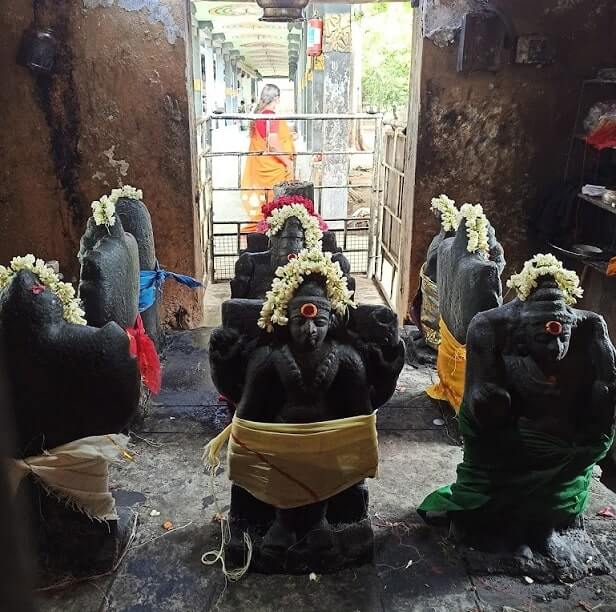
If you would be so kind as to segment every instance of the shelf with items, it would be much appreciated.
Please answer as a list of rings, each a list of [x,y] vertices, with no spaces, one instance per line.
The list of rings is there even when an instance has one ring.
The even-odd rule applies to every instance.
[[[581,193],[577,196],[581,199],[595,206],[612,214],[616,214],[616,206],[604,202],[600,197],[596,197],[590,196]]]

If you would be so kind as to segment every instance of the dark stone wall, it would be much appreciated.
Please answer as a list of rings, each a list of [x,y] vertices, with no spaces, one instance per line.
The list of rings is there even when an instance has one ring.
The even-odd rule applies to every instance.
[[[513,64],[503,65],[497,73],[478,72],[463,74],[456,72],[457,42],[447,44],[465,9],[474,7],[472,0],[448,0],[444,2],[425,0],[424,15],[425,35],[422,54],[419,129],[417,152],[416,185],[412,199],[412,225],[409,290],[411,300],[417,289],[419,272],[429,244],[439,227],[429,208],[431,197],[445,192],[459,204],[466,202],[482,204],[505,250],[507,265],[503,279],[519,268],[531,252],[526,235],[526,219],[529,208],[552,186],[562,181],[582,80],[596,76],[597,70],[614,64],[616,44],[613,28],[616,21],[616,4],[608,0],[494,0],[488,4],[498,8],[511,22],[517,35],[547,34],[556,49],[556,62],[543,66]]]
[[[202,278],[204,265],[199,237],[191,161],[186,47],[188,3],[183,0],[29,0],[10,4],[0,13],[0,77],[4,86],[0,90],[0,226],[0,262],[5,263],[12,255],[32,252],[45,259],[57,259],[68,280],[77,279],[79,266],[76,255],[92,201],[121,183],[143,188],[144,200],[152,216],[159,260],[165,268]],[[56,66],[51,76],[37,76],[18,62],[24,34],[31,28],[53,28],[58,43]],[[200,322],[201,313],[199,293],[170,282],[166,287],[162,313],[166,322],[184,326]]]

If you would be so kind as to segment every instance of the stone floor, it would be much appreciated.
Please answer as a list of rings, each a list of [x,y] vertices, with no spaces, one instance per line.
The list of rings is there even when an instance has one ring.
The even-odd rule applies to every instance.
[[[379,411],[380,478],[370,481],[371,515],[376,537],[376,557],[373,564],[334,575],[310,576],[267,576],[248,573],[240,582],[226,584],[219,566],[207,567],[200,562],[203,553],[220,547],[220,526],[211,520],[217,509],[227,510],[229,485],[223,474],[217,478],[214,491],[201,463],[202,446],[228,422],[228,414],[211,382],[208,367],[208,329],[176,333],[171,337],[165,364],[164,387],[143,423],[136,429],[131,446],[136,460],[113,468],[112,481],[115,494],[122,505],[131,505],[139,515],[138,533],[116,574],[40,597],[41,612],[192,612],[213,610],[224,612],[302,612],[326,610],[331,612],[478,611],[599,610],[603,612],[616,610],[616,586],[613,576],[589,578],[574,584],[528,584],[519,578],[471,576],[455,548],[447,540],[446,531],[425,526],[414,511],[425,494],[454,479],[456,463],[461,459],[454,419],[422,393],[434,376],[432,369],[405,367],[393,399]],[[616,507],[616,496],[595,480],[588,516],[589,529],[613,566],[616,561],[615,520],[596,516],[599,509],[608,504]],[[171,520],[175,529],[166,532],[161,524]],[[153,509],[161,515],[151,516]]]

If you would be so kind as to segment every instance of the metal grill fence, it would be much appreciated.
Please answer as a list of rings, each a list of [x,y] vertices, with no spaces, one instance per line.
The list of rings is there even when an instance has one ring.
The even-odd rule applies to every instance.
[[[214,275],[212,276],[213,282],[221,282],[233,279],[235,264],[239,256],[247,247],[247,233],[241,230],[246,221],[214,222],[212,253]],[[336,243],[343,251],[351,266],[351,272],[355,274],[368,274],[368,268],[369,228],[367,223],[363,224],[354,218],[341,218],[328,221],[331,223],[336,222],[344,224],[342,228],[332,230],[336,236]]]
[[[326,207],[327,190],[337,190],[348,198],[355,196],[370,213],[367,217],[339,216],[324,219],[336,235],[337,243],[349,261],[352,273],[370,275],[374,269],[375,251],[380,185],[380,161],[382,137],[382,115],[361,114],[306,114],[276,115],[276,119],[283,119],[293,123],[305,139],[294,160],[295,177],[314,182],[315,208],[321,215]],[[229,143],[217,140],[217,127],[226,127],[260,119],[271,120],[273,115],[221,114],[208,117],[198,124],[200,217],[209,270],[209,278],[215,283],[233,278],[235,262],[246,246],[246,225],[250,220],[247,215],[236,214],[235,217],[224,218],[225,207],[240,207],[243,193],[254,189],[240,187],[244,160],[253,155],[275,156],[280,154],[274,151],[252,152],[245,150],[229,150]],[[364,132],[373,135],[373,146],[367,150],[357,150],[349,146],[344,149],[327,147],[333,126],[339,130],[342,124],[349,143],[356,123],[359,122]],[[330,160],[345,169],[344,177],[339,177],[330,184],[322,184],[323,167]],[[351,175],[352,161],[355,156],[363,156],[362,165],[369,169],[368,175],[357,181]],[[372,124],[372,130],[364,128],[366,123]]]

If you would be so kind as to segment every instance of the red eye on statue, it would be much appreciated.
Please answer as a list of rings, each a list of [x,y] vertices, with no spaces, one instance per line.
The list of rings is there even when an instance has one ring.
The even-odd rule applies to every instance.
[[[318,313],[317,305],[310,303],[306,303],[301,306],[300,312],[304,318],[311,319],[315,319]]]
[[[45,288],[42,284],[36,284],[32,286],[31,290],[34,295],[38,295],[44,292]]]
[[[287,258],[289,262],[297,258],[298,255],[295,253],[292,252],[287,255]]]
[[[563,328],[562,324],[558,321],[548,321],[545,326],[546,332],[554,336],[559,336],[562,332]]]

